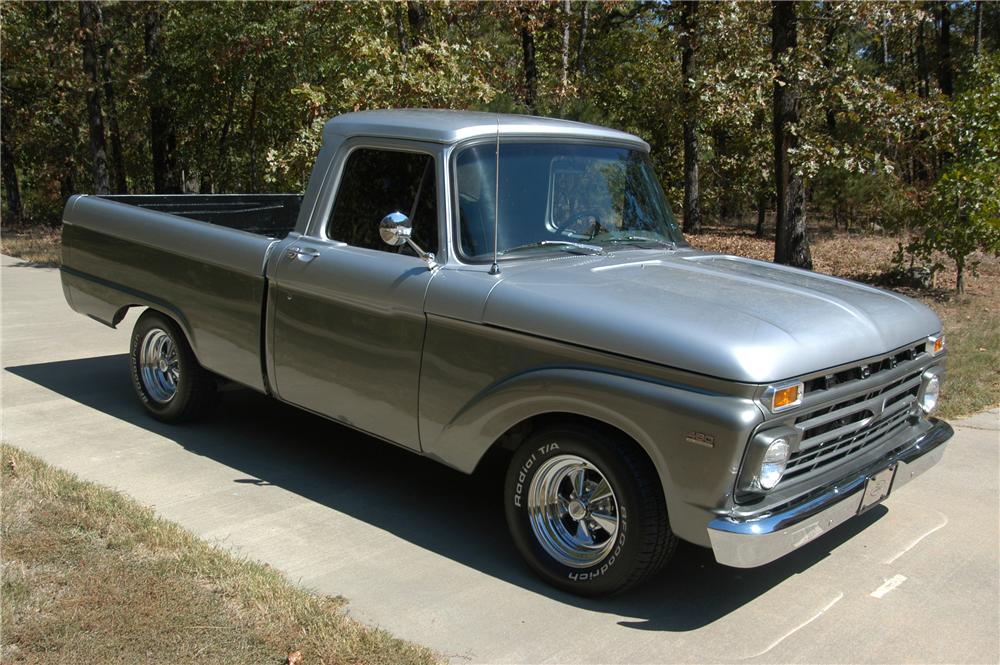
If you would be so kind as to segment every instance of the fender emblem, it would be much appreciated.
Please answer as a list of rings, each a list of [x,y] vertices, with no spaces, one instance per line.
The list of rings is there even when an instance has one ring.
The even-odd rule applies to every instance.
[[[704,433],[692,431],[688,433],[685,438],[686,442],[705,447],[712,448],[714,447],[715,437]]]

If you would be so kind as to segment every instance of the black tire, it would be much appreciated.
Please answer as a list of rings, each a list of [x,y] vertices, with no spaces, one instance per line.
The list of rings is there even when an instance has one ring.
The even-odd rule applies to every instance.
[[[673,554],[678,540],[669,527],[665,501],[659,479],[650,461],[628,441],[610,431],[569,423],[547,427],[531,435],[511,458],[505,481],[505,513],[513,541],[531,569],[543,579],[554,586],[578,595],[597,596],[621,592],[648,579],[660,571]],[[571,507],[579,515],[582,505],[586,515],[575,521],[569,512],[560,510],[558,519],[545,520],[536,507],[545,503],[531,498],[543,487],[558,487],[559,497],[575,484],[565,485],[567,475],[560,483],[551,479],[560,477],[558,469],[584,469],[588,488],[604,477],[614,493],[604,503],[587,506],[579,502]],[[559,544],[559,538],[546,537],[539,532],[560,533],[559,524],[567,528],[567,533],[581,521],[588,522],[592,513],[603,515],[607,524],[607,513],[614,513],[617,518],[614,534],[592,521],[584,537],[592,538],[594,550],[584,555],[593,559],[575,560],[571,566],[557,557],[566,555]],[[583,460],[586,464],[571,468],[575,460]],[[555,524],[549,528],[532,525],[536,524]]]
[[[216,401],[217,385],[214,376],[199,364],[183,332],[175,322],[168,317],[154,310],[146,310],[138,319],[133,329],[130,346],[130,373],[133,387],[141,403],[153,417],[164,422],[175,423],[190,421],[204,414]],[[153,369],[147,359],[143,360],[144,344],[157,341],[168,349],[171,360],[170,371]]]

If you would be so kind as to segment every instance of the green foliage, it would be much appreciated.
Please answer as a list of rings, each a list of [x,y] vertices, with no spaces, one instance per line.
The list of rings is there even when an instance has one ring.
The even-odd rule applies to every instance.
[[[73,35],[78,28],[76,9],[54,3],[1,3],[0,8],[0,23],[3,27],[3,57],[1,79],[0,112],[8,116],[3,126],[12,128],[3,141],[11,143],[22,157],[18,164],[21,170],[21,192],[24,206],[30,217],[43,222],[58,220],[65,197],[72,193],[86,169],[84,143],[86,139],[84,81],[80,43]],[[12,44],[18,44],[15,55]]]
[[[962,292],[965,269],[970,266],[975,272],[975,263],[968,264],[969,256],[978,251],[1000,256],[1000,53],[987,58],[981,58],[971,70],[972,84],[956,98],[953,105],[954,123],[950,148],[951,162],[929,192],[916,217],[916,236],[907,250],[926,260],[936,252],[942,252],[955,263],[958,273],[957,291]]]
[[[679,205],[684,187],[679,3],[574,0],[567,11],[563,3],[456,2],[356,2],[100,3],[102,18],[96,36],[108,76],[100,92],[107,133],[111,114],[117,116],[125,178],[129,192],[153,191],[149,105],[160,98],[171,111],[178,168],[187,191],[296,191],[305,187],[327,118],[349,111],[394,107],[443,107],[515,112],[527,111],[523,39],[533,40],[537,73],[535,106],[539,113],[608,125],[641,135],[651,145],[653,163],[671,201]],[[973,3],[951,3],[951,55],[956,97],[942,94],[938,80],[941,61],[938,5],[919,2],[807,3],[799,4],[798,46],[791,54],[803,99],[793,166],[806,180],[810,218],[823,217],[852,227],[905,229],[914,233],[916,253],[942,251],[961,258],[974,249],[990,251],[996,199],[996,83],[1000,4],[984,3],[982,57],[973,58]],[[56,224],[66,196],[92,187],[78,8],[74,3],[0,3],[3,31],[2,104],[5,154],[11,155],[27,222]],[[772,98],[775,67],[770,58],[770,4],[730,2],[699,5],[696,79],[687,82],[699,97],[701,207],[707,222],[752,220],[758,204],[773,200]],[[146,19],[155,8],[164,15],[160,57],[146,56]]]

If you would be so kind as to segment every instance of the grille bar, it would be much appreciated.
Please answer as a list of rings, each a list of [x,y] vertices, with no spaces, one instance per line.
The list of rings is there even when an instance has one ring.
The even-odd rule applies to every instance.
[[[804,433],[798,450],[790,457],[782,482],[796,482],[823,472],[833,465],[844,462],[857,455],[876,448],[904,427],[919,390],[922,370],[916,370],[880,384],[859,386],[856,392],[840,395],[835,403],[816,408],[796,418],[795,426]]]
[[[817,428],[843,418],[846,414],[867,408],[871,409],[880,398],[889,399],[899,394],[904,393],[919,385],[920,381],[920,371],[893,382],[885,386],[877,386],[856,394],[830,407],[822,408],[799,417],[796,421],[796,425],[805,431],[805,438],[811,438],[810,433]]]
[[[799,458],[789,462],[788,469],[793,470],[805,466],[812,468],[829,462],[834,455],[842,454],[846,455],[865,447],[893,429],[905,420],[907,414],[905,409],[895,412],[877,422],[868,429],[851,436],[845,437],[840,441],[830,445],[815,449]]]
[[[805,381],[805,393],[828,390],[842,384],[863,380],[870,376],[893,369],[897,366],[912,361],[925,355],[927,351],[925,341],[921,341],[906,348],[895,351],[879,358],[871,359],[863,363],[859,363],[851,367],[842,368],[838,371],[811,378]]]
[[[811,450],[812,448],[821,447],[830,442],[841,438],[845,435],[850,436],[854,435],[859,429],[864,427],[870,423],[874,417],[874,413],[869,408],[856,413],[858,419],[819,435],[814,436],[804,441],[800,447],[800,451]]]

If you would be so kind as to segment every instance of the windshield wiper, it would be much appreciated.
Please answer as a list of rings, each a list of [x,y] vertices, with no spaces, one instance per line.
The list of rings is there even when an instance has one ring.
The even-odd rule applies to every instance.
[[[503,255],[522,250],[535,248],[552,246],[562,248],[568,251],[579,250],[577,253],[590,254],[603,254],[604,250],[601,246],[569,241],[545,240],[528,243],[503,250],[498,254]]]
[[[672,241],[642,236],[630,235],[627,236],[608,239],[608,242],[615,242],[619,243],[630,242],[644,242],[651,243],[667,247],[671,249],[677,249],[676,242]]]

